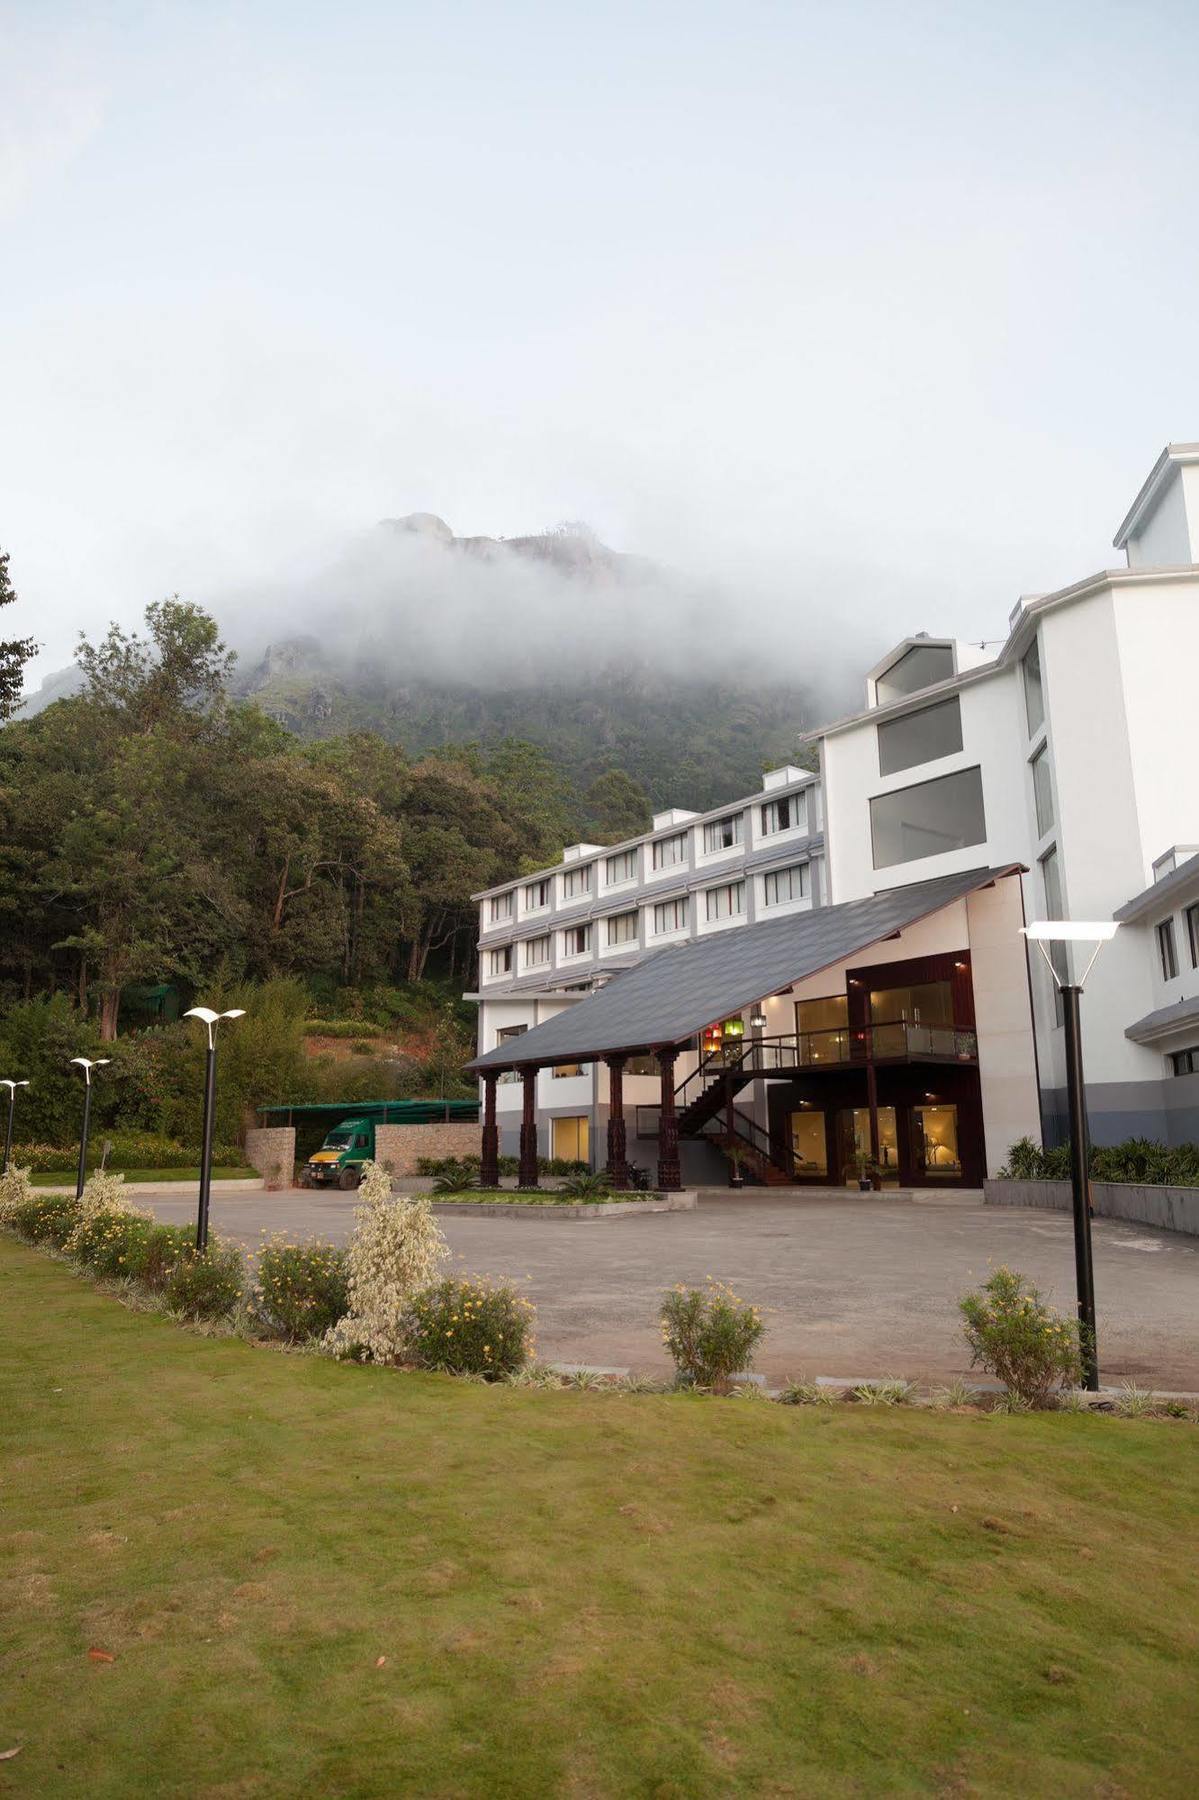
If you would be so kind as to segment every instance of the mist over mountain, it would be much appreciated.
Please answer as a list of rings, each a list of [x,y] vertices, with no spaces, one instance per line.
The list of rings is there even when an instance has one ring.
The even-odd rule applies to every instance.
[[[565,780],[580,790],[606,769],[623,768],[642,784],[654,805],[712,806],[755,788],[762,768],[797,756],[796,735],[844,705],[852,690],[831,646],[829,610],[782,593],[730,589],[610,548],[578,522],[514,538],[460,537],[437,515],[420,513],[383,521],[307,571],[203,599],[239,656],[233,689],[303,738],[328,738],[354,730],[374,730],[416,752],[454,743],[523,737],[548,749]],[[74,685],[65,671],[51,677],[24,710],[36,711]]]

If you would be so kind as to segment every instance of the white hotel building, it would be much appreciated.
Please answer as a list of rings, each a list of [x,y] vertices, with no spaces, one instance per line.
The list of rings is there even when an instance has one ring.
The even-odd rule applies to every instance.
[[[1017,1135],[1060,1139],[1064,1118],[1064,1048],[1053,984],[1038,956],[1028,957],[1018,924],[1041,917],[1120,919],[1122,928],[1098,959],[1082,1003],[1091,1133],[1099,1143],[1135,1134],[1177,1143],[1199,1135],[1199,444],[1163,450],[1114,539],[1127,565],[1018,602],[998,652],[922,633],[901,641],[866,677],[864,708],[819,730],[820,778],[789,767],[767,773],[760,793],[708,814],[661,813],[645,837],[615,847],[571,846],[559,866],[481,894],[479,1055],[501,1075],[495,1102],[504,1149],[516,1148],[523,1073],[538,1052],[535,1110],[542,1152],[605,1162],[609,1053],[621,1052],[631,1160],[653,1162],[656,1109],[672,1111],[658,1058],[668,1046],[691,1177],[719,1169],[714,1143],[740,1143],[763,1178],[844,1182],[867,1148],[889,1178],[972,1182],[999,1165]],[[723,1017],[696,1016],[689,1040],[664,1027],[670,971],[684,988],[738,1000]],[[737,961],[701,942],[746,933],[744,992],[704,981]],[[636,1004],[639,990],[658,992],[664,1023],[660,1042]],[[627,970],[679,943],[696,946],[643,977]],[[550,1066],[569,1041],[597,1054]],[[761,976],[750,976],[751,941],[769,952]],[[869,920],[893,927],[868,943]],[[539,1029],[574,1008],[572,1024]]]

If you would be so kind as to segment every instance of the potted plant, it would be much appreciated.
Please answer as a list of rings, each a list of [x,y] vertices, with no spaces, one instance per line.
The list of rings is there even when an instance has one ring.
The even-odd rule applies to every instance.
[[[866,1152],[860,1150],[855,1153],[855,1161],[858,1177],[859,1191],[870,1191],[875,1184],[874,1175],[875,1166]]]
[[[738,1189],[744,1187],[744,1177],[742,1173],[742,1167],[746,1159],[745,1154],[738,1146],[729,1147],[725,1152],[729,1165],[729,1187]]]

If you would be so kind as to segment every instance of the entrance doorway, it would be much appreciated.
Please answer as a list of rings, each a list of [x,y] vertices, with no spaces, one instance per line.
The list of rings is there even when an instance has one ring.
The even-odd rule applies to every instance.
[[[911,1118],[911,1148],[914,1171],[917,1179],[959,1181],[963,1173],[960,1153],[957,1105],[941,1103],[913,1107]]]
[[[794,1175],[808,1179],[828,1178],[828,1158],[825,1113],[821,1111],[807,1109],[790,1113],[791,1143]]]
[[[837,1115],[838,1160],[841,1179],[846,1185],[856,1185],[859,1177],[859,1167],[871,1159],[870,1114],[868,1107],[841,1109]],[[877,1110],[878,1124],[878,1157],[884,1185],[897,1185],[899,1177],[899,1154],[896,1109],[892,1106],[879,1106]]]
[[[589,1164],[589,1115],[557,1117],[552,1120],[552,1154],[555,1158]]]

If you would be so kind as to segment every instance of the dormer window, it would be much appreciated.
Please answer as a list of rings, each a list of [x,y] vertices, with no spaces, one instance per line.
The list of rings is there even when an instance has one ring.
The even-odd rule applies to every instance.
[[[891,665],[875,684],[877,704],[881,706],[952,678],[955,673],[953,646],[931,643],[913,645]]]

